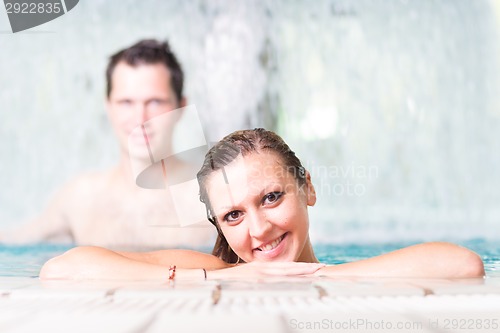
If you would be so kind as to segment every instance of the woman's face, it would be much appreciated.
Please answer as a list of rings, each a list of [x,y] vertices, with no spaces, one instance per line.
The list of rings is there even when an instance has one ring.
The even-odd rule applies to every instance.
[[[246,262],[257,261],[298,261],[305,247],[309,246],[308,227],[309,227],[307,207],[315,204],[315,193],[308,174],[306,184],[301,188],[293,174],[286,169],[276,153],[262,151],[238,158],[222,169],[214,172],[207,178],[207,188],[210,203],[222,231],[231,247],[238,256]]]

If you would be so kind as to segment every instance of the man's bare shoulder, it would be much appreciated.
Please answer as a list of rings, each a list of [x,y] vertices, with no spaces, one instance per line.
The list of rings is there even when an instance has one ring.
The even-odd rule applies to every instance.
[[[90,171],[82,173],[74,177],[69,181],[75,186],[84,186],[88,184],[93,184],[91,185],[106,183],[113,181],[114,173],[114,169],[108,169],[106,170],[94,171]]]
[[[111,169],[109,170],[88,172],[82,173],[74,177],[67,182],[60,190],[58,196],[61,196],[67,199],[77,196],[86,196],[101,192],[106,188],[110,187],[113,181],[113,170]]]

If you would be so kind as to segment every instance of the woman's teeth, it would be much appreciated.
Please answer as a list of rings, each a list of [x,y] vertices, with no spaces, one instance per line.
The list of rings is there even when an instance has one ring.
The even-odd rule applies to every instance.
[[[283,235],[279,237],[279,238],[268,244],[258,248],[258,250],[265,251],[269,251],[273,249],[283,240],[284,236],[285,235]]]

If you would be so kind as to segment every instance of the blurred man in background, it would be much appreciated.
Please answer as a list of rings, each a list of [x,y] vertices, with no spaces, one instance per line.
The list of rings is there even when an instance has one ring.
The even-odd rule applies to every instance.
[[[141,188],[136,185],[134,172],[131,168],[129,145],[129,135],[132,142],[137,139],[130,135],[134,129],[154,118],[186,105],[186,100],[183,94],[183,72],[179,63],[166,41],[162,43],[155,40],[142,40],[134,45],[118,52],[111,57],[106,71],[107,87],[107,112],[120,147],[120,159],[118,165],[107,171],[82,174],[60,188],[43,213],[33,221],[13,230],[0,232],[0,242],[7,243],[60,242],[70,242],[80,245],[92,245],[123,249],[148,249],[185,246],[197,247],[209,245],[215,236],[215,231],[206,224],[196,224],[185,227],[179,227],[181,216],[177,216],[170,192],[166,190],[154,190]],[[192,175],[195,167],[173,156],[169,160],[167,173],[178,174],[190,170]],[[162,133],[165,137],[162,141],[168,151],[172,149],[172,130],[167,130]]]

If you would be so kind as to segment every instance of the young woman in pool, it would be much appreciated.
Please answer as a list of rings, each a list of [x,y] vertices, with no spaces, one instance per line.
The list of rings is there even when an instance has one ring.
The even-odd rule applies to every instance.
[[[483,263],[478,255],[460,246],[440,242],[419,244],[365,260],[337,265],[325,265],[318,263],[309,239],[308,206],[315,205],[316,195],[310,176],[294,153],[282,139],[274,133],[263,129],[236,131],[223,139],[208,152],[198,176],[200,188],[200,199],[206,204],[208,219],[217,227],[218,237],[212,255],[186,250],[167,250],[145,253],[116,252],[96,247],[81,247],[75,248],[47,262],[40,273],[41,278],[114,279],[166,279],[170,276],[179,279],[211,279],[273,275],[368,276],[450,278],[479,277],[484,275]]]

